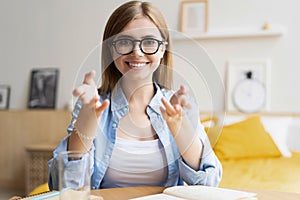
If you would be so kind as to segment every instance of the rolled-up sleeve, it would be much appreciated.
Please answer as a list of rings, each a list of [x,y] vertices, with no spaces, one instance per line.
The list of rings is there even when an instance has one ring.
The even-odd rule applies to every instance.
[[[201,162],[201,168],[197,171],[196,171],[190,167],[181,159],[179,163],[179,170],[180,168],[182,178],[187,184],[192,185],[199,185],[214,186],[218,186],[222,176],[222,169],[221,165],[218,160],[214,158],[214,155],[208,155],[206,158],[202,157]]]
[[[201,160],[199,170],[195,170],[186,164],[182,158],[179,159],[179,168],[182,179],[188,184],[191,185],[199,185],[214,186],[218,186],[221,180],[222,176],[222,166],[211,147],[209,140],[203,126],[199,123],[198,127],[197,128],[197,132],[199,135],[200,139],[203,144],[203,150],[201,158],[197,158]]]

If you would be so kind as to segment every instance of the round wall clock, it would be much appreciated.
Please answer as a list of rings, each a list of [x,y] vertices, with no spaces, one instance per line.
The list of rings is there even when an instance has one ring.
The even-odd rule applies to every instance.
[[[232,100],[234,105],[239,111],[244,112],[251,113],[260,111],[264,106],[266,102],[266,89],[263,83],[258,80],[257,80],[252,77],[252,72],[248,70],[245,74],[245,79],[241,80],[237,84],[233,89],[232,96]]]

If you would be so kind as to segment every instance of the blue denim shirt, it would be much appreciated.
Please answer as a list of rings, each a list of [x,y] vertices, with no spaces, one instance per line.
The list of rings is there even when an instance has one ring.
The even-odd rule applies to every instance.
[[[199,170],[195,171],[185,163],[180,155],[174,139],[166,123],[161,114],[160,107],[162,105],[161,100],[162,96],[170,99],[174,92],[161,89],[156,83],[155,85],[157,90],[155,95],[147,107],[146,112],[150,119],[153,128],[163,146],[168,164],[168,172],[167,179],[160,186],[169,186],[182,185],[183,181],[190,185],[197,185],[218,186],[221,179],[222,172],[222,168],[220,163],[213,151],[210,144],[204,128],[200,123],[198,109],[188,110],[187,115],[191,115],[196,116],[197,121],[194,125],[197,134],[204,146],[203,149],[202,157],[197,159],[201,159]],[[106,96],[101,96],[100,100],[101,102],[106,99],[110,99],[110,106],[103,112],[97,128],[97,137],[94,141],[92,147],[86,156],[92,155],[92,165],[90,169],[92,173],[91,186],[92,190],[101,188],[101,182],[109,165],[110,158],[114,147],[116,136],[116,131],[119,125],[120,119],[128,113],[129,107],[127,100],[121,88],[117,85],[116,89],[110,94]],[[53,158],[48,162],[49,172],[49,179],[48,183],[51,190],[58,190],[58,156],[59,152],[67,150],[68,139],[72,130],[72,126],[76,121],[79,112],[81,108],[81,102],[78,100],[72,113],[73,117],[70,125],[68,128],[68,134],[60,143],[53,153]],[[69,161],[69,169],[75,172],[77,163],[82,161]],[[80,182],[80,171],[76,171],[79,173],[74,173],[74,182]],[[190,112],[195,112],[194,115]]]

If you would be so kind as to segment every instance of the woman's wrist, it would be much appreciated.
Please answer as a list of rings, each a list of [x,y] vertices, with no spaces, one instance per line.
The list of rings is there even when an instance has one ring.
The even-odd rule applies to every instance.
[[[96,138],[96,134],[92,135],[88,135],[85,133],[81,132],[78,128],[76,124],[74,124],[72,128],[73,128],[73,133],[79,136],[80,139],[86,140],[90,141],[95,139]]]

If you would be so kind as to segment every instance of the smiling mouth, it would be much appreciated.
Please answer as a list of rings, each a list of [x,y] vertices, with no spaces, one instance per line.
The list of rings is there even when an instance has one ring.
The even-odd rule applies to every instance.
[[[141,63],[134,63],[126,62],[130,67],[131,68],[141,68],[147,65],[148,63],[147,62]]]

